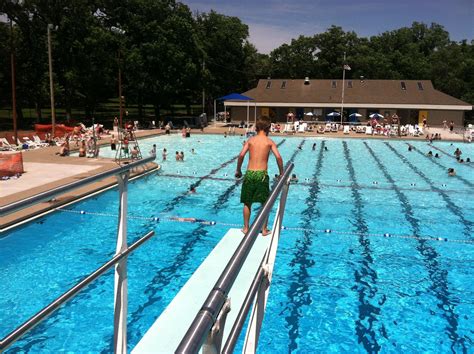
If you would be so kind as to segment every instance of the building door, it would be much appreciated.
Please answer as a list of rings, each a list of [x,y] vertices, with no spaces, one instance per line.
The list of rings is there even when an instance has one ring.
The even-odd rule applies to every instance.
[[[296,118],[299,119],[303,119],[304,117],[304,108],[296,108]]]

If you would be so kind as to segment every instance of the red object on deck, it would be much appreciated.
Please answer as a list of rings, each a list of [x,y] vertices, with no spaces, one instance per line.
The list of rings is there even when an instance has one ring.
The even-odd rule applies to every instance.
[[[0,153],[0,177],[11,176],[24,173],[22,154],[20,151],[16,153]]]
[[[73,127],[69,127],[64,125],[65,124],[56,124],[55,127],[55,135],[56,137],[60,137],[64,136],[65,133],[71,133],[74,129]],[[36,133],[50,133],[52,130],[52,125],[50,124],[35,124],[35,129]]]

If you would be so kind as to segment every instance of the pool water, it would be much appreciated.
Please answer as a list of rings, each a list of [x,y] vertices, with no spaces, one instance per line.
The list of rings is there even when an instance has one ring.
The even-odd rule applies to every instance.
[[[274,137],[285,161],[293,161],[299,182],[291,186],[267,309],[259,343],[260,353],[299,352],[473,352],[474,328],[474,187],[474,164],[459,164],[451,156],[458,145],[464,156],[474,158],[474,145],[440,142],[431,147],[424,142],[410,142],[416,148],[410,152],[404,141],[350,139]],[[211,135],[195,135],[187,139],[176,136],[162,136],[141,140],[141,150],[145,156],[156,143],[160,162],[162,148],[168,149],[168,160],[161,163],[162,170],[131,182],[129,189],[129,243],[151,230],[157,234],[129,257],[129,299],[128,336],[129,350],[135,345],[228,229],[241,224],[240,185],[232,178],[243,138]],[[81,279],[114,255],[117,222],[118,193],[112,189],[6,232],[0,236],[0,337],[4,336]],[[113,352],[113,274],[111,270],[10,348],[7,352]],[[217,222],[215,226],[165,221],[170,216],[193,217]],[[174,151],[185,151],[185,162],[174,161]],[[440,159],[425,156],[428,150],[440,153]],[[457,177],[447,177],[448,167],[456,168]],[[186,194],[191,184],[197,184],[197,194]],[[270,176],[278,171],[271,156]],[[101,156],[114,156],[113,152],[102,149]]]

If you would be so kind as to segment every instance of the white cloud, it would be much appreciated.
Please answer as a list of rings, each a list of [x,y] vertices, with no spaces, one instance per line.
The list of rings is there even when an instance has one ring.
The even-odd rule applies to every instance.
[[[312,35],[324,31],[324,29],[317,28],[316,26],[293,27],[289,28],[289,26],[278,26],[259,23],[260,24],[248,23],[250,35],[249,41],[255,45],[255,46],[260,53],[268,54],[274,49],[285,43],[290,43],[292,39],[296,39],[301,35]]]

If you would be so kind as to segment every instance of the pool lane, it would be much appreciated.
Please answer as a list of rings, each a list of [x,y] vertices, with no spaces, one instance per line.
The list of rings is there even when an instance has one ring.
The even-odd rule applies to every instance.
[[[311,298],[309,269],[316,263],[310,249],[313,242],[313,233],[309,231],[304,231],[302,237],[297,239],[292,259],[289,263],[293,268],[292,276],[286,295],[289,300],[287,304],[289,308],[289,313],[285,318],[287,324],[289,340],[287,352],[292,352],[298,349],[298,342],[300,338],[300,319],[303,315],[303,307],[310,305],[312,302]],[[316,206],[320,189],[319,183],[315,183],[309,190],[309,194],[305,201],[306,208],[302,213],[303,227],[309,229],[312,221],[319,217],[319,211]],[[314,172],[313,175],[314,180],[318,179],[320,174],[324,156],[324,149],[326,142],[323,140],[320,145]],[[295,153],[293,159],[297,155],[299,148]]]
[[[464,226],[464,235],[469,239],[474,239],[474,233],[473,229],[474,223],[466,218],[463,213],[460,207],[456,205],[446,193],[445,191],[436,187],[434,182],[429,178],[420,170],[404,156],[399,153],[390,143],[384,142],[385,145],[403,162],[414,172],[423,180],[434,190],[440,195],[446,204],[447,209],[453,214],[457,216]]]
[[[428,156],[420,151],[420,150],[413,146],[413,150],[423,157],[443,170],[443,172],[447,172],[448,167],[444,165],[439,162],[440,160],[434,157],[432,157]],[[474,184],[457,174],[457,175],[453,176],[454,178],[459,180],[469,187],[474,187]],[[469,166],[469,164],[459,164],[460,167]]]
[[[417,250],[423,258],[430,279],[433,284],[429,287],[438,300],[438,308],[443,311],[446,322],[446,327],[448,336],[453,342],[452,350],[455,345],[460,345],[463,351],[467,350],[464,342],[457,332],[458,324],[458,316],[455,312],[456,303],[451,299],[451,295],[448,287],[448,271],[440,267],[440,256],[436,250],[425,240],[417,240]],[[403,209],[403,214],[410,225],[411,225],[414,236],[420,236],[420,227],[418,219],[414,215],[414,211],[407,196],[398,188],[393,177],[389,173],[387,169],[367,142],[363,142],[366,148],[387,180],[391,183],[394,190]],[[397,156],[401,156],[391,145],[387,144]]]
[[[360,342],[368,353],[380,352],[381,346],[377,340],[377,333],[386,331],[382,322],[379,329],[376,328],[381,310],[387,296],[378,294],[378,288],[377,284],[378,278],[374,265],[373,252],[369,238],[363,235],[368,233],[369,229],[365,221],[364,204],[362,196],[357,188],[352,188],[351,193],[354,207],[353,212],[355,219],[356,229],[361,235],[357,238],[363,255],[360,269],[356,269],[354,273],[356,286],[358,294],[358,309],[359,313],[356,322],[356,334]],[[350,178],[357,185],[357,179],[353,164],[346,141],[342,141],[344,154]]]

